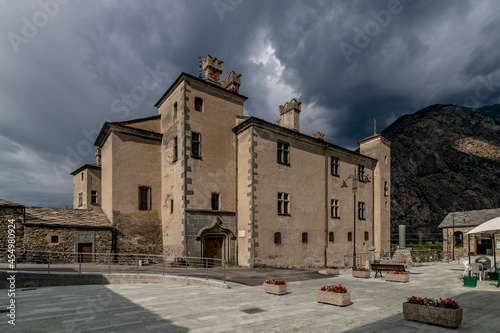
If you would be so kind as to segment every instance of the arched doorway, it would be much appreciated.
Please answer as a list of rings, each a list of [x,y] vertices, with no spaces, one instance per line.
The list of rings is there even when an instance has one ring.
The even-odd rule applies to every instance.
[[[210,266],[221,265],[223,260],[227,262],[230,256],[229,253],[230,246],[229,241],[236,239],[233,233],[228,229],[222,227],[223,222],[219,217],[215,217],[213,223],[209,226],[201,228],[195,239],[201,242],[201,251],[202,257],[213,259],[207,261]]]

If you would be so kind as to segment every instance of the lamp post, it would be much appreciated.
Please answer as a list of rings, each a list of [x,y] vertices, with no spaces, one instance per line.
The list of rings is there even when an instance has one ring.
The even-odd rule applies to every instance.
[[[355,168],[354,173],[349,175],[348,178],[343,181],[341,188],[345,188],[349,186],[345,183],[350,179],[352,179],[353,203],[354,201],[353,214],[353,265],[353,269],[356,268],[356,197],[358,186],[358,181],[365,183],[369,183],[370,181],[367,175],[363,179],[363,175],[358,175]]]
[[[453,222],[452,223],[452,261],[456,260],[455,259],[454,251],[455,249],[455,219],[456,213],[452,213]]]

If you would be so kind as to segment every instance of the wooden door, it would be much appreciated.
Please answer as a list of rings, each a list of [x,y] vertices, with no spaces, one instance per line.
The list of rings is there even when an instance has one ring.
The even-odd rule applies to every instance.
[[[223,238],[221,237],[210,237],[205,239],[205,257],[207,258],[222,259],[222,254]],[[214,265],[221,265],[221,261],[217,260],[209,260],[209,264]]]
[[[92,263],[92,244],[90,243],[81,243],[83,244],[78,244],[79,260],[79,262],[86,263]]]

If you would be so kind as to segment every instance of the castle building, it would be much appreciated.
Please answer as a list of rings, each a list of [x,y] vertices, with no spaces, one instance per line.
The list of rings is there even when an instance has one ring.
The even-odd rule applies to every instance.
[[[105,123],[95,141],[97,161],[96,165],[86,165],[73,172],[75,208],[88,209],[99,205],[117,231],[116,247],[118,252],[156,252],[176,256],[219,258],[240,266],[253,266],[299,267],[344,264],[344,256],[352,254],[354,234],[358,253],[368,252],[370,245],[381,251],[390,251],[390,141],[376,134],[359,142],[359,154],[325,141],[324,134],[318,132],[311,136],[300,132],[301,103],[293,99],[279,107],[280,120],[275,124],[253,117],[244,117],[244,102],[248,98],[238,93],[242,76],[233,71],[222,80],[223,62],[208,55],[202,60],[205,80],[182,72],[156,104],[158,115],[126,121]],[[352,185],[357,188],[355,207]],[[356,213],[356,231],[352,227]]]

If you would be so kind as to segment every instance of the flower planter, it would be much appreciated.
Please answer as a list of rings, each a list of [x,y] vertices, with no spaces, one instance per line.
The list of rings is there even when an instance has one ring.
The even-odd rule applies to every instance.
[[[404,283],[409,282],[409,274],[396,274],[386,273],[385,278],[386,281],[398,282],[402,282]]]
[[[416,267],[421,267],[422,265],[422,263],[420,262],[417,262],[413,263],[413,266]]]
[[[466,287],[476,287],[477,285],[477,277],[463,277],[464,285]]]
[[[370,271],[354,271],[353,269],[352,274],[352,276],[356,278],[370,278]]]
[[[264,283],[263,286],[265,292],[267,293],[279,295],[283,295],[286,294],[287,290],[287,285],[279,285]]]
[[[458,327],[461,323],[463,314],[463,308],[453,309],[443,308],[431,306],[416,304],[412,304],[407,302],[403,304],[403,313],[405,319],[410,320],[433,324],[447,327],[454,328]]]
[[[339,274],[339,270],[338,268],[336,269],[330,268],[326,268],[326,273],[332,275],[337,275]]]
[[[322,303],[330,304],[340,306],[345,306],[350,304],[350,293],[342,293],[332,292],[317,290],[315,296],[316,294],[316,301]]]

